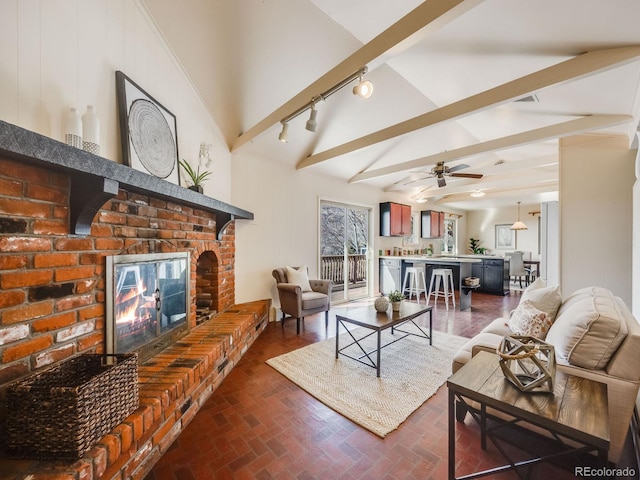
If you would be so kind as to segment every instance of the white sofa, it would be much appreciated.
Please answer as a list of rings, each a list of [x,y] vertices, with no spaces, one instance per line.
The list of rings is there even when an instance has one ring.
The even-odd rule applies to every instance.
[[[477,351],[485,350],[494,352],[505,335],[520,334],[536,336],[554,346],[558,370],[574,375],[599,381],[607,384],[610,428],[610,443],[609,460],[617,464],[621,455],[640,386],[640,325],[620,298],[603,288],[591,287],[580,289],[562,301],[558,287],[547,287],[539,278],[524,291],[519,305],[508,318],[498,318],[465,344],[455,355],[453,361],[453,373],[461,368]]]

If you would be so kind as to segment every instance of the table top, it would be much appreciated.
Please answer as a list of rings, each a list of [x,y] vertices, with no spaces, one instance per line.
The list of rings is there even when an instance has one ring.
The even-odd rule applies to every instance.
[[[554,394],[521,392],[505,378],[499,364],[497,355],[486,352],[479,352],[463,367],[448,379],[447,384],[450,389],[472,400],[478,401],[514,416],[551,430],[605,449],[609,448],[609,420],[606,384],[556,371]]]
[[[380,313],[376,311],[372,305],[365,306],[339,307],[333,307],[331,312],[335,313],[337,320],[343,321],[376,330],[383,330],[415,318],[431,310],[431,306],[411,302],[403,301],[398,312],[392,311],[391,307],[385,312]]]

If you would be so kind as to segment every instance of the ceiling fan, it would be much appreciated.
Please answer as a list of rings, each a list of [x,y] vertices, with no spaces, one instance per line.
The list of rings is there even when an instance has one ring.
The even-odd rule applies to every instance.
[[[422,180],[431,177],[435,177],[437,180],[438,187],[442,187],[446,186],[445,176],[456,177],[473,178],[478,179],[483,177],[483,174],[465,173],[457,173],[458,171],[469,167],[469,165],[464,164],[460,164],[450,168],[450,167],[444,165],[444,162],[438,162],[425,177],[411,181],[410,183]]]

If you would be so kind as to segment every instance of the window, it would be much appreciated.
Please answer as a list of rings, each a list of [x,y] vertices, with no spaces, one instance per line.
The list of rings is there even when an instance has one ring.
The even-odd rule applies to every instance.
[[[443,240],[443,253],[453,254],[457,254],[457,219],[449,218],[444,220],[444,228],[445,232]]]

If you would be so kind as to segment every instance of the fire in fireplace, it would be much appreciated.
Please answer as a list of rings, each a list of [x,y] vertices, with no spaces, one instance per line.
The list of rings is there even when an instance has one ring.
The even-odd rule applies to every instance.
[[[108,256],[106,264],[106,349],[106,353],[124,353],[137,352],[141,363],[180,338],[188,331],[190,261],[188,252],[174,253]]]

